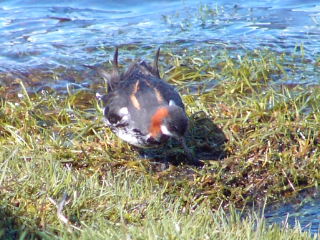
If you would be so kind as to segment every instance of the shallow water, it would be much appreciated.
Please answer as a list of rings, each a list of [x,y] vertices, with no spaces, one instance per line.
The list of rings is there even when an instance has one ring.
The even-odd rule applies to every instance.
[[[233,49],[235,55],[243,53],[244,49],[251,49],[267,48],[277,52],[285,52],[292,53],[295,47],[303,43],[304,59],[311,62],[319,56],[319,40],[320,30],[316,22],[320,23],[320,5],[315,1],[260,1],[239,1],[236,6],[233,1],[202,1],[202,15],[199,10],[199,2],[190,0],[184,1],[142,1],[108,1],[95,0],[89,1],[61,1],[57,5],[56,1],[22,0],[9,0],[0,2],[0,73],[6,73],[6,80],[0,80],[0,85],[9,84],[16,78],[21,79],[27,82],[31,79],[36,79],[36,83],[30,82],[30,86],[38,88],[49,87],[56,91],[63,91],[68,83],[76,84],[80,87],[88,87],[87,81],[77,77],[76,73],[83,71],[82,64],[92,64],[101,63],[111,59],[115,45],[120,46],[121,57],[127,59],[139,57],[150,57],[156,47],[162,46],[178,53],[181,48],[188,50],[213,48],[213,51],[223,48]],[[314,84],[318,82],[318,71],[310,64],[310,76],[301,79],[297,74],[285,80],[290,83],[309,84]],[[121,46],[128,46],[125,51]]]
[[[111,59],[116,45],[120,46],[120,62],[141,56],[151,58],[157,47],[167,48],[180,55],[182,47],[188,51],[212,48],[212,55],[216,50],[225,48],[231,50],[234,55],[241,54],[246,50],[266,48],[278,53],[283,52],[293,54],[295,49],[300,58],[303,44],[303,61],[311,64],[303,65],[304,71],[303,77],[298,74],[290,75],[283,82],[287,83],[312,85],[319,83],[319,70],[312,65],[320,55],[320,26],[320,3],[315,0],[296,1],[292,0],[272,1],[237,1],[236,6],[234,1],[210,1],[202,0],[202,15],[199,10],[199,2],[190,0],[183,1],[161,0],[120,1],[78,0],[59,1],[21,0],[9,0],[0,2],[0,86],[18,86],[8,90],[13,96],[19,89],[16,79],[22,79],[29,89],[54,91],[64,93],[70,84],[78,88],[89,88],[91,83],[86,77],[82,64],[99,64]],[[319,213],[315,206],[319,206],[319,200],[314,200],[311,205],[305,204],[298,208],[283,206],[267,215],[268,223],[284,221],[288,212],[300,218],[304,225],[313,221],[311,229],[314,233],[318,231]],[[289,224],[294,224],[290,217]]]
[[[291,227],[299,225],[303,231],[309,231],[313,234],[319,234],[320,230],[320,216],[319,212],[320,200],[320,193],[319,189],[307,189],[309,190],[304,190],[298,193],[296,197],[291,199],[272,204],[266,207],[264,215],[266,220],[266,224],[277,224],[283,227]]]

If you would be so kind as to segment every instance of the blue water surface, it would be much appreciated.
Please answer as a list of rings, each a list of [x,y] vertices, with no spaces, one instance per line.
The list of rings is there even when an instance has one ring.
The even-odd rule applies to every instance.
[[[123,44],[134,44],[142,48],[149,48],[161,46],[169,47],[174,43],[178,43],[187,48],[200,48],[222,44],[230,47],[251,49],[266,47],[279,51],[292,51],[297,44],[303,44],[306,57],[312,58],[316,57],[320,50],[318,41],[320,33],[317,23],[320,23],[320,4],[316,1],[238,1],[235,5],[235,1],[201,1],[204,10],[204,5],[218,13],[211,16],[200,16],[199,9],[200,1],[146,1],[142,0],[138,1],[74,1],[9,0],[0,2],[0,69],[27,69],[31,67],[41,66],[45,68],[62,66],[69,67],[83,62],[87,63],[105,60],[111,53],[111,47]],[[110,46],[110,54],[98,49],[91,51],[99,46],[103,47]],[[136,53],[132,52],[130,57],[135,57]]]

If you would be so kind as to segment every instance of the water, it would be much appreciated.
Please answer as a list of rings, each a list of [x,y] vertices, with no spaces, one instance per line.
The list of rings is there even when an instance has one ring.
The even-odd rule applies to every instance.
[[[235,53],[240,54],[245,49],[269,48],[276,52],[293,52],[295,46],[304,45],[304,58],[311,61],[319,57],[319,40],[320,30],[316,22],[320,23],[320,5],[315,1],[264,1],[239,1],[236,6],[233,1],[202,1],[202,15],[199,11],[199,1],[144,1],[101,1],[97,0],[87,1],[56,1],[24,0],[9,0],[0,2],[0,74],[4,77],[0,81],[0,85],[9,85],[16,79],[21,79],[37,90],[47,86],[56,91],[64,91],[66,85],[71,83],[76,84],[80,87],[88,87],[88,81],[80,78],[74,73],[84,71],[81,64],[92,64],[101,63],[112,58],[112,53],[115,45],[125,45],[132,46],[130,51],[121,51],[121,58],[130,59],[139,56],[151,56],[157,46],[168,47],[174,52],[178,52],[182,47],[188,50],[208,48],[219,49],[226,47],[233,49]],[[288,81],[303,84],[314,84],[318,82],[318,71],[310,65],[310,76],[304,79],[294,76]],[[34,78],[35,82],[29,81]]]
[[[303,231],[309,231],[313,234],[319,234],[320,230],[320,217],[319,213],[320,199],[320,193],[319,189],[308,189],[299,192],[295,198],[287,199],[287,201],[281,201],[277,203],[272,204],[266,207],[264,215],[266,220],[267,224],[277,224],[283,227],[292,227],[298,224]]]
[[[187,50],[184,54],[188,54],[188,50],[212,48],[212,52],[222,48],[232,49],[234,55],[244,53],[242,51],[266,48],[278,53],[284,52],[292,55],[296,47],[296,54],[301,57],[300,46],[303,45],[304,61],[311,64],[304,65],[304,79],[299,74],[289,75],[285,82],[310,85],[319,83],[319,69],[312,66],[320,54],[320,6],[319,1],[314,0],[296,1],[292,0],[272,1],[236,1],[215,1],[201,0],[203,11],[199,11],[199,2],[190,0],[182,1],[162,0],[154,1],[147,0],[133,1],[125,0],[113,1],[85,0],[52,1],[30,0],[7,0],[0,2],[0,88],[5,97],[15,96],[20,87],[15,81],[20,78],[29,89],[42,90],[47,89],[61,93],[66,92],[66,86],[71,84],[79,88],[89,88],[91,83],[82,64],[91,65],[104,62],[111,59],[116,45],[120,46],[120,62],[141,56],[152,56],[156,48],[160,46],[177,53],[183,48]],[[318,229],[319,216],[317,208],[320,200],[314,200],[299,206],[298,208],[284,204],[278,209],[265,214],[269,223],[285,221],[288,211],[305,225],[312,223],[311,231],[315,233]],[[294,225],[293,218],[289,218],[289,224]]]

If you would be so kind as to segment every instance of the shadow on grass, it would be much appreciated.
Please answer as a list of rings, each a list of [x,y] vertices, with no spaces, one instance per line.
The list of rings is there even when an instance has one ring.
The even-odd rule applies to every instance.
[[[190,150],[192,154],[196,160],[200,160],[200,163],[196,165],[201,167],[206,160],[210,160],[217,161],[227,156],[225,149],[225,145],[227,138],[219,127],[214,123],[212,119],[203,112],[198,112],[189,117],[189,124],[188,131],[185,137],[186,144]],[[176,139],[171,139],[168,144],[167,151],[167,156],[168,160],[172,165],[177,166],[183,163],[191,165],[188,161],[187,157],[180,143]],[[138,149],[140,155],[144,156],[153,161],[159,162],[163,162],[165,157],[165,147],[161,147],[157,149]]]
[[[0,208],[0,239],[12,240],[15,239],[42,239],[41,235],[36,234],[34,229],[31,229],[24,224],[22,224],[22,219],[19,219],[16,217],[14,215],[10,210]]]

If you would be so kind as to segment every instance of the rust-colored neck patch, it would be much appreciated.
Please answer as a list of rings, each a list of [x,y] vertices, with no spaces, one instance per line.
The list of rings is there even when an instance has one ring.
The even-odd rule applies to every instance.
[[[151,137],[155,138],[160,134],[161,130],[160,126],[163,118],[169,116],[166,108],[162,107],[163,108],[160,108],[152,115],[149,127],[149,133]]]
[[[139,79],[134,86],[132,94],[130,95],[130,99],[133,105],[136,109],[140,110],[140,105],[136,97],[135,98],[135,94],[138,90]]]

